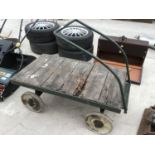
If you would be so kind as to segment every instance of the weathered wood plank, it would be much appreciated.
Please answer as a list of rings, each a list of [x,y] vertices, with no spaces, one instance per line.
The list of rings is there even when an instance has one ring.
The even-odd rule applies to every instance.
[[[101,91],[102,91],[102,88],[105,82],[106,78],[108,74],[108,71],[104,66],[96,64],[95,65],[89,76],[87,80],[84,88],[81,94],[80,95],[81,97],[86,98],[91,100],[95,100],[97,101],[99,99]]]
[[[78,65],[76,67],[70,75],[68,79],[65,81],[63,86],[61,90],[63,92],[70,95],[77,96],[80,94],[90,73],[93,68],[94,64],[92,63],[88,63],[80,61],[79,61]]]
[[[100,102],[104,104],[112,105],[114,107],[121,109],[122,104],[122,100],[120,90],[118,83],[113,75],[109,72],[104,85],[103,86],[99,99],[99,103]],[[126,79],[122,77],[124,74],[125,73],[120,70],[115,69],[115,73],[118,74],[121,79],[124,79],[121,81],[124,81],[123,84],[124,85],[125,80]]]
[[[120,108],[121,109],[123,103],[120,89],[119,85],[116,79],[113,79],[113,81],[108,91],[108,93],[107,100],[108,100],[107,104],[110,105],[114,105]],[[123,91],[124,89],[126,79],[126,75],[124,71],[122,70],[115,70],[115,72],[118,76],[120,79],[123,87]]]
[[[65,80],[71,78],[69,77],[71,73],[74,69],[78,63],[80,61],[71,60],[73,59],[68,59],[64,58],[65,60],[49,78],[47,81],[46,80],[42,86],[44,88],[49,89],[47,90],[57,91],[61,91],[62,86],[63,87]]]
[[[113,79],[111,75],[111,72],[110,74],[108,70],[108,73],[106,77],[104,85],[103,84],[102,89],[100,95],[98,99],[98,101],[104,104],[107,104],[108,88],[109,89],[111,82]]]
[[[95,101],[102,104],[107,104],[114,108],[121,109],[122,105],[122,100],[119,86],[114,76],[106,69],[102,65],[98,64],[91,63],[79,61],[71,59],[60,57],[56,55],[42,55],[38,59],[14,76],[15,77],[11,80],[24,85],[24,86],[28,85],[28,86],[32,85],[35,88],[43,88],[49,91],[56,91],[68,95],[75,96],[79,96],[82,98],[90,100]],[[121,70],[113,69],[120,78],[124,88],[125,82],[125,75],[124,71],[119,71]]]
[[[33,86],[37,86],[40,87],[53,73],[57,71],[57,69],[64,61],[64,59],[62,59],[56,56],[57,57],[53,56],[48,56],[51,58],[35,72],[27,77],[24,82],[26,83],[30,82],[33,83]]]
[[[41,55],[39,58],[34,61],[29,65],[23,69],[12,78],[12,80],[17,81],[23,82],[25,79],[26,78],[30,77],[28,76],[30,75],[37,71],[40,67],[46,63],[50,58],[49,55]]]

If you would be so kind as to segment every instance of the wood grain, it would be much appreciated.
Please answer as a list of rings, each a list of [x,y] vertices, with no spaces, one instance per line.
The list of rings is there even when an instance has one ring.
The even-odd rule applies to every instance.
[[[101,65],[95,65],[89,76],[85,85],[85,87],[81,94],[79,95],[82,97],[89,98],[87,99],[94,100],[98,100],[102,89],[105,82],[106,78],[108,74],[108,72],[106,68]]]
[[[25,68],[13,77],[11,81],[16,82],[29,87],[30,85],[35,89],[41,88],[42,89],[47,90],[52,93],[53,92],[62,93],[69,96],[76,96],[81,99],[87,100],[90,102],[96,102],[100,105],[105,105],[113,107],[117,109],[122,109],[122,99],[119,86],[117,81],[113,75],[103,66],[101,64],[97,64],[86,62],[60,57],[56,55],[41,55],[40,57]],[[118,75],[122,83],[123,87],[125,86],[126,75],[124,71],[117,69],[113,68],[114,72]]]

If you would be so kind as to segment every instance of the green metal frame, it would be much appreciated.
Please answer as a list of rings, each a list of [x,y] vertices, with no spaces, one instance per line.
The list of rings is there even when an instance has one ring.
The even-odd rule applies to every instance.
[[[122,107],[123,107],[125,113],[127,113],[128,100],[130,89],[131,82],[130,79],[129,67],[128,60],[127,56],[125,52],[119,45],[120,44],[118,44],[110,38],[98,31],[86,24],[79,20],[75,19],[76,20],[73,20],[69,22],[62,27],[58,29],[54,32],[55,35],[63,40],[67,43],[70,44],[80,50],[87,54],[99,62],[106,68],[111,72],[116,79],[119,85],[122,98],[123,103]],[[64,37],[57,32],[59,32],[65,28],[69,26],[74,23],[76,23],[74,22],[79,23],[84,26],[95,32],[100,35],[104,38],[105,38],[115,45],[121,52],[123,55],[126,66],[127,75],[128,79],[127,78],[126,84],[124,90],[123,92],[123,87],[121,82],[119,78],[111,68],[103,62],[100,58],[95,56],[88,51],[82,48],[76,44],[69,40]],[[73,96],[74,100],[78,100],[78,98]],[[108,109],[110,110],[111,108],[106,107],[106,109]],[[83,102],[90,102],[87,100],[85,101]],[[72,98],[71,96],[68,98]],[[96,104],[98,103],[94,103],[94,105]],[[100,105],[102,104],[98,105],[98,106],[102,106]],[[113,109],[112,111],[114,111]]]
[[[104,109],[106,109],[110,111],[117,112],[115,113],[120,113],[121,111],[121,109],[116,108],[118,107],[114,107],[111,105],[105,104],[91,100],[85,99],[81,97],[74,96],[67,94],[63,93],[63,92],[48,90],[48,89],[37,86],[34,87],[32,84],[28,84],[22,83],[15,81],[13,81],[11,82],[17,85],[18,85],[32,89],[36,91],[42,92],[50,94],[52,94],[63,97],[76,101],[82,103],[87,104],[92,106],[97,107]]]

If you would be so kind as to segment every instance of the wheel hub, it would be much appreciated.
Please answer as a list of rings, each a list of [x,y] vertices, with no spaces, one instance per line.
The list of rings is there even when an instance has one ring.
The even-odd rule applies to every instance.
[[[107,134],[111,132],[112,130],[112,124],[110,120],[102,114],[98,113],[94,113],[96,114],[91,114],[87,115],[86,120],[85,119],[87,127],[92,131],[97,133],[100,134]]]
[[[36,95],[35,94],[30,92],[25,92],[27,93],[24,93],[21,97],[23,104],[30,110],[34,112],[41,112],[43,109],[43,103],[40,97]]]
[[[88,30],[84,29],[86,28],[80,27],[66,27],[68,28],[64,28],[61,32],[61,34],[65,35],[63,36],[71,37],[75,37],[75,38],[79,37],[83,37],[87,35],[88,35]]]
[[[104,127],[104,125],[102,121],[98,120],[94,120],[94,124],[96,128],[100,128]]]
[[[45,30],[53,28],[55,25],[53,22],[44,21],[40,21],[38,22],[32,27],[33,24],[30,25],[30,28],[31,26],[33,30]]]
[[[36,105],[33,100],[34,99],[30,99],[29,98],[28,103],[31,107],[35,107]]]
[[[28,106],[31,110],[39,110],[40,107],[38,102],[36,102],[38,101],[30,97],[27,97],[27,99],[25,99],[25,103],[27,107]]]

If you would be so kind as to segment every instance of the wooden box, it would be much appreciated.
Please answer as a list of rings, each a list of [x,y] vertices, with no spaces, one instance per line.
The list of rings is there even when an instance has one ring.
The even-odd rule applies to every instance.
[[[132,39],[127,38],[123,36],[121,37],[109,36],[112,40],[116,41],[124,50],[128,58],[129,64],[130,78],[132,83],[140,84],[141,82],[142,77],[143,65],[147,52],[149,43],[147,41],[143,41]],[[103,59],[106,64],[113,66],[117,68],[124,68],[125,66],[125,62],[123,58],[123,56],[117,47],[109,41],[101,37],[100,36],[98,43],[97,56],[102,59]]]

